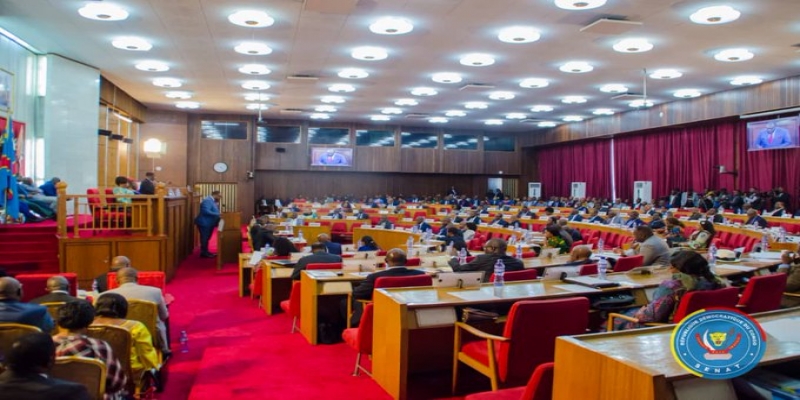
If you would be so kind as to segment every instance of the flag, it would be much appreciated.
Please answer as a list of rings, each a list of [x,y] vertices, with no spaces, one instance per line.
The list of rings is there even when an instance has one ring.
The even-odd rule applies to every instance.
[[[19,218],[19,199],[17,191],[17,183],[12,171],[12,167],[15,162],[16,155],[14,143],[13,124],[10,115],[7,121],[6,127],[0,134],[0,146],[2,146],[2,151],[0,151],[0,204],[4,207],[7,220],[17,221]]]

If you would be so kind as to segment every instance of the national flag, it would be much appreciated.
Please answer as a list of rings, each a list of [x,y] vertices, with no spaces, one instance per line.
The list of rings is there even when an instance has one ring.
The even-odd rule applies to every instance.
[[[0,153],[0,205],[4,206],[6,218],[16,222],[19,218],[19,199],[17,191],[17,183],[12,171],[12,166],[16,160],[12,119],[8,117],[6,127],[0,134],[0,146],[2,146]]]

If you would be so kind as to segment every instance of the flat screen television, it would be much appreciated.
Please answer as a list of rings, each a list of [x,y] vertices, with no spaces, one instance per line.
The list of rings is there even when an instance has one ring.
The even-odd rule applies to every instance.
[[[352,167],[353,157],[353,148],[333,147],[311,147],[311,166],[330,167]]]
[[[751,122],[747,123],[747,129],[748,151],[755,151],[794,148],[800,147],[800,117],[795,116],[770,120]]]

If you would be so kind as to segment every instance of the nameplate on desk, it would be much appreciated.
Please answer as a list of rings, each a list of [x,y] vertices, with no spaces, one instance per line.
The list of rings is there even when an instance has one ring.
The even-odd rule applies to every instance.
[[[368,224],[363,224],[359,227],[362,228],[372,228],[372,225]]]
[[[538,213],[540,210],[537,208],[534,208],[530,210],[532,213]]]
[[[311,227],[320,227],[321,225],[321,223],[317,222],[312,222],[308,223],[308,226]]]
[[[307,269],[306,273],[311,276],[317,278],[336,277],[337,273],[333,271],[315,270],[308,271]]]
[[[549,217],[547,216],[541,216],[537,219],[541,220],[545,220],[545,221],[549,219]]]
[[[334,218],[331,216],[321,216],[320,219],[327,220],[331,220]]]
[[[443,307],[441,308],[419,309],[415,311],[416,321],[419,328],[446,326],[453,326],[457,320],[455,308],[451,307]]]
[[[345,219],[348,220],[357,220],[357,217],[355,216],[346,216]]]
[[[411,218],[402,218],[401,221],[406,222],[411,222],[414,220]]]
[[[271,277],[274,278],[287,278],[291,277],[293,270],[294,269],[288,268],[272,268],[271,273]]]
[[[324,282],[322,286],[321,294],[348,294],[352,292],[352,284],[348,281],[341,281],[337,282]]]
[[[438,212],[437,215],[440,216],[446,216],[449,214],[446,212]]]
[[[391,213],[387,210],[381,210],[377,213],[379,214],[383,214],[381,215],[387,214]]]

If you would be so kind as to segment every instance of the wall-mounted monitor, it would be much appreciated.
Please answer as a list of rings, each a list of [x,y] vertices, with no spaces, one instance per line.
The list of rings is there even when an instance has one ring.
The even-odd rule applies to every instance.
[[[800,117],[787,117],[772,120],[749,122],[747,125],[747,131],[748,151],[755,151],[794,148],[800,147]]]
[[[351,167],[353,164],[353,148],[333,147],[311,147],[311,166],[330,167]]]

